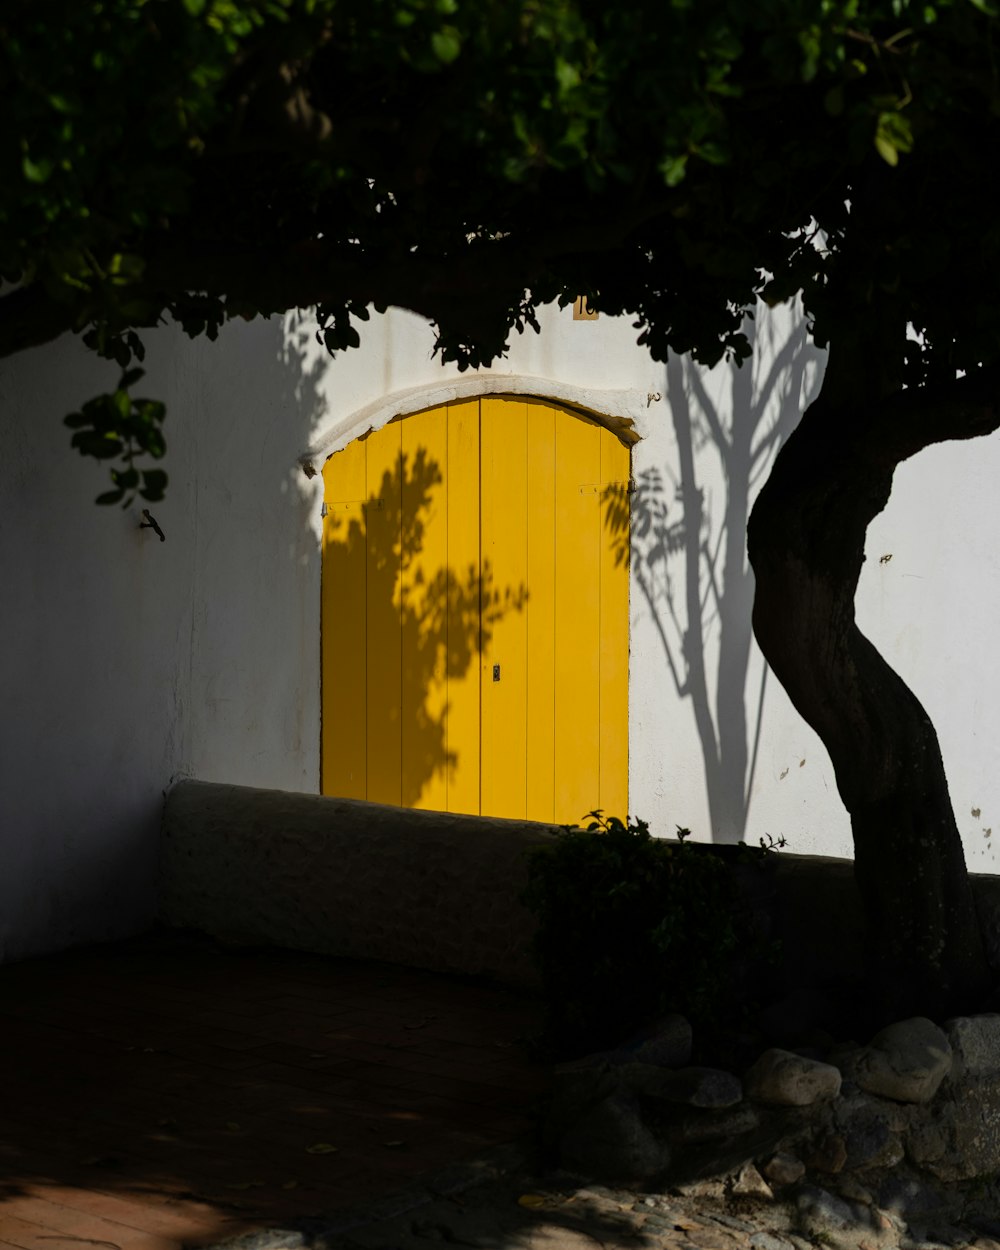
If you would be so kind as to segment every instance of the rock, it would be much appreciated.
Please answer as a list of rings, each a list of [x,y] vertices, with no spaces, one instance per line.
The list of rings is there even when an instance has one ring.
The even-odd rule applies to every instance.
[[[940,1180],[949,1182],[996,1174],[1000,1169],[1000,1075],[972,1080],[952,1088],[948,1098],[935,1105],[935,1118],[915,1123],[907,1136],[907,1149],[913,1152],[914,1159]]]
[[[764,1103],[786,1106],[807,1106],[835,1098],[840,1091],[842,1078],[838,1068],[780,1049],[771,1049],[764,1052],[745,1075],[744,1088],[748,1097]]]
[[[723,1070],[701,1067],[690,1067],[672,1070],[645,1064],[629,1064],[622,1069],[622,1075],[632,1089],[646,1096],[705,1109],[721,1110],[737,1105],[743,1099],[743,1087],[737,1077]]]
[[[856,1247],[863,1233],[872,1231],[872,1223],[865,1209],[835,1196],[822,1189],[812,1186],[803,1186],[796,1199],[796,1204],[801,1230],[808,1235],[829,1245],[847,1246],[852,1245]]]
[[[637,1181],[646,1179],[665,1170],[669,1162],[669,1151],[656,1140],[642,1122],[637,1104],[634,1099],[623,1093],[615,1093],[590,1107],[578,1118],[567,1126],[558,1146],[560,1161],[565,1166],[591,1176],[620,1181]]]
[[[932,1121],[925,1118],[917,1120],[906,1135],[906,1153],[914,1163],[921,1167],[939,1163],[948,1153],[950,1135],[947,1130],[947,1121],[952,1116],[944,1115]]]
[[[792,1155],[784,1152],[778,1152],[764,1166],[763,1173],[768,1180],[778,1185],[789,1185],[798,1182],[805,1174],[805,1165],[799,1159]]]
[[[674,1142],[688,1144],[712,1141],[723,1143],[736,1141],[759,1128],[761,1120],[754,1108],[744,1103],[730,1109],[717,1112],[707,1111],[684,1111],[663,1124],[663,1129]]]
[[[956,1075],[976,1077],[1000,1073],[1000,1014],[985,1014],[971,1017],[959,1017],[946,1022],[944,1029],[952,1050],[954,1063],[957,1070]]]
[[[675,1187],[675,1191],[679,1196],[701,1199],[722,1199],[725,1195],[726,1190],[725,1183],[716,1177],[709,1177],[679,1184]]]
[[[847,1147],[844,1139],[839,1133],[828,1133],[819,1138],[813,1145],[806,1157],[809,1167],[826,1173],[835,1174],[840,1173],[843,1169],[847,1160]]]
[[[750,1236],[749,1243],[751,1250],[792,1250],[793,1243],[783,1238],[766,1231],[759,1231]]]
[[[747,1163],[739,1172],[732,1186],[732,1192],[734,1196],[771,1200],[774,1193],[752,1163]]]
[[[838,1191],[841,1197],[851,1202],[860,1204],[867,1207],[874,1206],[874,1195],[852,1175],[847,1173],[838,1182]]]
[[[944,1209],[944,1204],[939,1194],[928,1185],[914,1178],[897,1175],[889,1175],[881,1186],[879,1194],[879,1205],[890,1215],[899,1216],[908,1223],[937,1217]]]
[[[927,1018],[917,1017],[891,1025],[879,1032],[857,1060],[852,1075],[859,1086],[869,1093],[907,1103],[925,1103],[933,1098],[952,1065],[951,1047],[945,1034]]]
[[[679,1067],[690,1063],[692,1048],[692,1030],[689,1022],[681,1015],[671,1014],[662,1017],[607,1054],[612,1063],[643,1063],[668,1068]]]
[[[720,1212],[713,1212],[709,1217],[713,1222],[737,1232],[748,1233],[752,1234],[755,1231],[753,1225],[724,1213]]]
[[[570,1228],[559,1224],[542,1222],[531,1226],[519,1240],[523,1250],[594,1250],[595,1237],[594,1233],[585,1228],[581,1229]],[[451,1237],[452,1242],[458,1242],[458,1237]]]
[[[893,1166],[903,1158],[903,1145],[899,1133],[907,1124],[910,1108],[887,1102],[882,1102],[858,1091],[837,1101],[835,1112],[836,1123],[847,1150],[846,1168],[851,1169]]]
[[[586,1059],[555,1067],[552,1076],[552,1092],[543,1127],[543,1134],[547,1147],[558,1149],[558,1144],[567,1129],[574,1125],[593,1107],[620,1091],[620,1082],[616,1070],[598,1057],[592,1056]]]

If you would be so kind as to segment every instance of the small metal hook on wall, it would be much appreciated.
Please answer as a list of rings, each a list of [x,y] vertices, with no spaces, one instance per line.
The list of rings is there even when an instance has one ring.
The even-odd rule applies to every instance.
[[[165,541],[165,535],[157,522],[147,509],[143,509],[142,514],[143,520],[140,524],[140,528],[152,528],[159,537],[161,542]]]

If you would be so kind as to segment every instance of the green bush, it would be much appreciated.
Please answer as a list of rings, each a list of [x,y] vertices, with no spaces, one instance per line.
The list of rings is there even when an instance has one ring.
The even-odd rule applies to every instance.
[[[748,958],[763,953],[765,947],[748,909],[741,903],[732,870],[711,848],[684,841],[690,831],[679,829],[677,842],[651,837],[646,822],[626,823],[597,811],[585,828],[566,829],[552,843],[531,853],[525,903],[539,918],[535,947],[546,999],[548,1043],[562,1057],[611,1046],[662,1014],[673,1011],[684,1014],[704,1039],[714,1035],[722,1022],[732,1023],[739,1014],[735,1004],[744,997]]]

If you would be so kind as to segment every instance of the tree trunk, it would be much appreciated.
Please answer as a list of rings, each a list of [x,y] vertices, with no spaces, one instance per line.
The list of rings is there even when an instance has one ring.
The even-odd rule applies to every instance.
[[[850,412],[821,394],[780,452],[748,525],[749,556],[756,576],[753,628],[763,653],[800,713],[820,736],[831,757],[840,794],[850,814],[855,848],[855,873],[867,924],[874,998],[872,1006],[887,1016],[920,1013],[938,1017],[978,1006],[989,979],[978,922],[935,729],[919,701],[856,626],[854,604],[868,523],[887,504],[895,465],[927,444],[949,437],[969,437],[996,429],[1000,416],[984,375],[938,391],[910,390]]]

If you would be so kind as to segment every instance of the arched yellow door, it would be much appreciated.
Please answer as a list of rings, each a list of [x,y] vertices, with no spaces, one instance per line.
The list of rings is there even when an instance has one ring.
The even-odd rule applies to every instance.
[[[323,545],[323,696],[322,793],[432,809],[574,823],[595,807],[624,818],[627,810],[628,727],[628,449],[599,424],[540,401],[497,397],[465,401],[403,417],[330,457],[324,469],[326,512]]]

